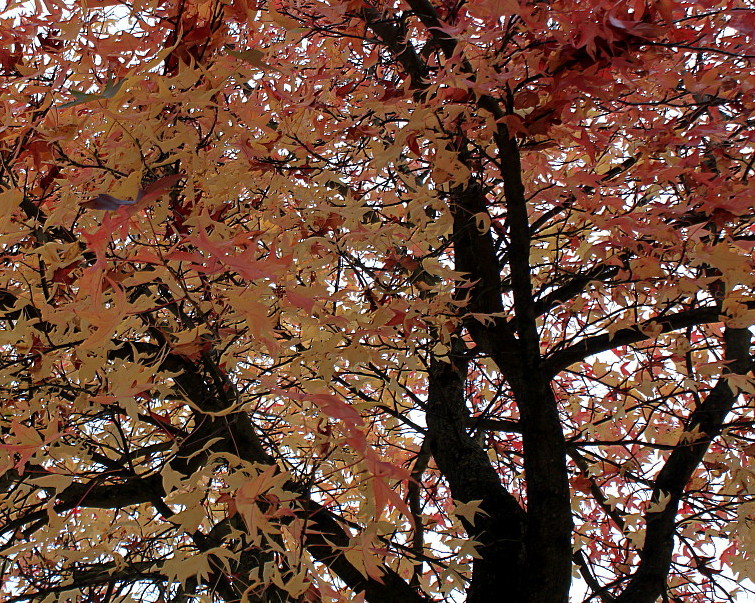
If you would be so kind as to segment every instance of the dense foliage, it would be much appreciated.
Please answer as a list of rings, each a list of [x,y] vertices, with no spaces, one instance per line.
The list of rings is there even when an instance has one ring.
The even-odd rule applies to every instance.
[[[10,2],[0,20],[0,435],[0,580],[6,601],[206,601],[411,603],[461,601],[654,603],[734,600],[738,580],[755,577],[755,439],[749,327],[754,323],[753,125],[755,9],[748,0],[122,0]]]

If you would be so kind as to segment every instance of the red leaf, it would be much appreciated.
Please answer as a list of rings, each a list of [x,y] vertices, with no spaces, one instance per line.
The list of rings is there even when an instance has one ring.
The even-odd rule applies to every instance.
[[[311,394],[306,396],[307,399],[315,403],[320,409],[324,413],[331,418],[338,419],[351,426],[359,426],[363,425],[364,421],[356,410],[341,398],[331,394]]]

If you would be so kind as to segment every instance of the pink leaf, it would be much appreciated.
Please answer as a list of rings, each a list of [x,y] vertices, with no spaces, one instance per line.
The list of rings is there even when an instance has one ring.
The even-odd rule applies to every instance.
[[[161,178],[151,183],[144,189],[140,191],[137,200],[150,200],[155,199],[174,186],[183,178],[183,174],[173,174]]]
[[[289,302],[296,307],[306,310],[310,314],[312,313],[315,303],[314,299],[300,294],[291,288],[286,288],[286,297]]]
[[[348,425],[354,426],[363,425],[363,420],[356,410],[342,399],[334,395],[328,394],[313,394],[306,397],[313,402],[329,417],[341,420]]]

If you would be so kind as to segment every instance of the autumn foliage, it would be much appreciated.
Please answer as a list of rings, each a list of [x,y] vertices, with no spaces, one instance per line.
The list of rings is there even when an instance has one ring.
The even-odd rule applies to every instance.
[[[755,576],[755,422],[749,328],[755,321],[754,201],[755,11],[748,0],[80,0],[11,1],[0,18],[0,588],[5,601],[191,601],[428,603],[439,601],[561,603],[571,600],[629,603],[728,601]]]

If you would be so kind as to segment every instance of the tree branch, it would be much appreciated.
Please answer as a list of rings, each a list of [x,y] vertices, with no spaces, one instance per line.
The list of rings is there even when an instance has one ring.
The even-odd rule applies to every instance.
[[[720,307],[716,306],[696,308],[646,320],[637,325],[619,330],[613,333],[605,333],[588,337],[563,349],[555,351],[545,358],[542,365],[544,371],[552,377],[571,365],[595,354],[656,337],[657,335],[696,325],[715,323],[722,320]],[[750,304],[755,308],[755,303]]]
[[[468,536],[480,544],[477,550],[480,556],[474,560],[472,580],[467,595],[468,603],[489,601],[490,592],[509,592],[513,600],[521,600],[521,566],[524,554],[523,546],[525,515],[517,500],[503,487],[485,452],[466,430],[466,406],[464,394],[467,375],[467,361],[463,359],[463,344],[458,339],[455,344],[455,352],[448,360],[432,359],[429,374],[427,421],[427,435],[433,456],[440,470],[448,481],[454,499],[464,503],[479,499],[481,513],[472,521],[463,521]]]
[[[388,48],[410,77],[412,88],[420,90],[427,86],[426,78],[428,71],[427,65],[416,52],[412,44],[406,38],[400,29],[384,18],[383,14],[376,9],[365,5],[361,10],[361,17],[378,38],[380,42]]]
[[[719,435],[726,417],[734,405],[738,394],[728,383],[727,374],[745,375],[752,369],[753,363],[750,353],[751,334],[748,329],[727,328],[724,334],[724,343],[726,364],[722,375],[703,403],[690,415],[677,447],[670,455],[654,482],[651,504],[659,506],[659,501],[666,500],[663,508],[651,508],[645,513],[646,533],[644,544],[640,556],[640,563],[623,593],[616,599],[617,603],[654,603],[664,591],[673,551],[676,514],[686,485],[701,462],[713,439]]]
[[[557,288],[539,296],[535,303],[535,316],[541,316],[546,313],[559,304],[569,300],[583,291],[588,284],[597,280],[606,280],[616,275],[619,270],[618,266],[614,266],[598,265],[583,273],[575,274],[569,281]]]
[[[398,574],[389,568],[382,566],[383,574],[380,581],[366,577],[346,558],[344,551],[351,547],[351,539],[335,515],[326,508],[308,497],[303,496],[298,500],[307,519],[306,548],[317,560],[323,563],[339,577],[354,593],[364,592],[365,598],[369,603],[428,603],[428,599],[412,587]]]

